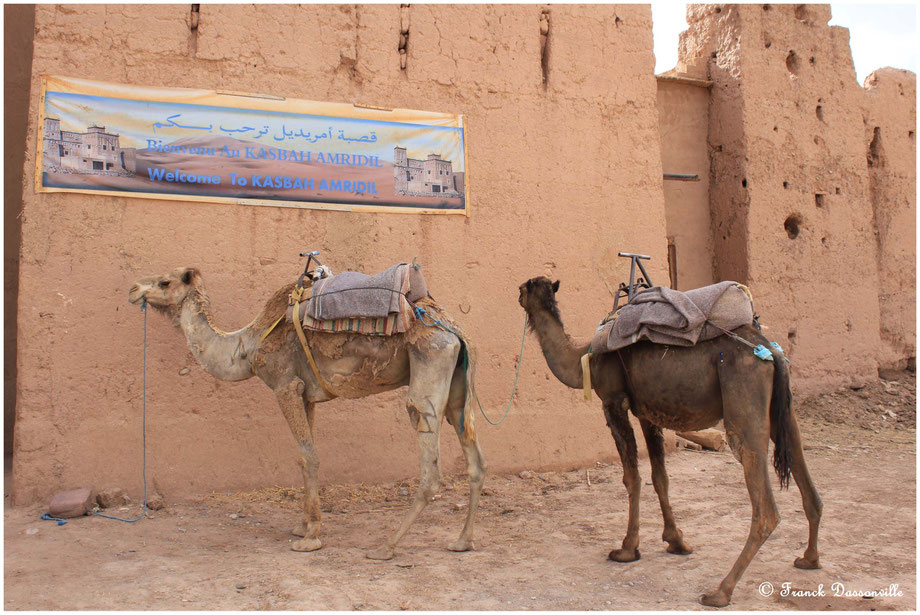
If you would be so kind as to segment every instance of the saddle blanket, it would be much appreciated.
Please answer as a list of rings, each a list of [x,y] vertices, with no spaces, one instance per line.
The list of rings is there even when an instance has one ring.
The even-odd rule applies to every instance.
[[[752,297],[748,287],[733,281],[724,281],[719,283],[684,292],[658,286],[640,292],[628,303],[602,321],[596,331],[591,344],[591,351],[595,354],[614,351],[641,340],[646,340],[660,344],[679,346],[693,346],[698,342],[714,338],[724,333],[721,329],[730,331],[738,327],[753,323],[754,313]]]
[[[301,303],[302,327],[307,330],[330,332],[353,332],[368,335],[385,336],[406,332],[415,318],[411,303],[429,295],[420,265],[399,263],[374,276],[351,271],[315,281],[309,299]],[[293,306],[289,306],[286,317],[289,322],[293,320]]]

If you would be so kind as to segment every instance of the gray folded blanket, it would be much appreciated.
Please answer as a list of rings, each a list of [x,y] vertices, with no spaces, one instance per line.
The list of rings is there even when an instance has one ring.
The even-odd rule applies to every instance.
[[[413,301],[428,294],[427,289],[419,268],[407,263],[399,263],[373,276],[357,272],[348,271],[315,282],[306,312],[311,317],[318,320],[333,320],[343,318],[381,318],[393,313],[407,310],[406,300]]]
[[[753,323],[753,304],[749,290],[738,282],[726,281],[684,292],[664,287],[653,287],[637,294],[631,302],[621,308],[599,326],[592,341],[591,348],[593,353],[610,352],[644,339],[654,343],[679,346],[693,346],[698,342],[713,338],[723,334],[722,328],[730,331],[740,326]]]

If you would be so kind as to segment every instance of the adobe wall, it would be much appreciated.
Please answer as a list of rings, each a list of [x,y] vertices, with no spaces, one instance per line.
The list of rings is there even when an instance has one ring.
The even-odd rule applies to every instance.
[[[710,165],[708,144],[710,91],[707,86],[710,82],[665,76],[658,77],[658,99],[662,165],[664,173],[698,175],[698,181],[667,180],[663,182],[666,217],[667,237],[671,252],[669,265],[672,282],[670,286],[679,290],[688,290],[714,283],[710,203]],[[659,284],[665,284],[664,280],[653,280]]]
[[[221,328],[240,328],[260,309],[262,299],[299,273],[298,251],[317,248],[334,270],[378,271],[395,262],[420,257],[432,291],[478,343],[481,360],[478,390],[488,411],[498,418],[511,389],[523,321],[517,285],[541,273],[563,280],[559,298],[566,326],[575,336],[588,337],[612,303],[611,291],[629,273],[618,249],[652,254],[651,276],[667,280],[666,236],[650,11],[648,6],[552,6],[546,35],[541,38],[541,6],[357,5],[201,5],[197,29],[190,28],[189,5],[38,5],[35,10],[35,40],[24,176],[34,174],[40,74],[47,73],[141,85],[228,89],[310,99],[456,112],[466,116],[471,216],[376,215],[65,194],[36,194],[30,180],[25,184],[19,306],[19,370],[13,492],[15,503],[33,502],[62,487],[122,485],[139,495],[142,314],[125,299],[134,278],[185,264],[201,267]],[[301,482],[295,445],[270,391],[257,381],[217,383],[196,365],[183,339],[164,318],[150,314],[147,352],[148,474],[165,497]],[[587,403],[551,377],[533,337],[528,338],[516,401],[503,425],[493,428],[477,417],[482,445],[493,471],[572,467],[616,457],[598,402]],[[322,481],[382,481],[416,474],[416,445],[404,407],[405,390],[353,402],[336,400],[318,407],[317,436]],[[464,469],[453,435],[444,434],[442,458],[447,473]],[[408,43],[400,53],[400,31],[408,29]]]
[[[895,278],[900,282],[914,277],[913,209],[907,194],[911,187],[912,144],[907,137],[914,108],[906,100],[899,105],[900,114],[890,119],[898,128],[889,127],[903,157],[891,174],[875,173],[875,190],[870,180],[863,109],[868,94],[856,83],[846,28],[827,26],[831,11],[827,5],[695,5],[688,10],[689,31],[682,36],[681,68],[713,80],[710,141],[713,162],[712,189],[716,263],[719,277],[745,274],[767,334],[787,350],[793,362],[795,386],[799,392],[823,390],[847,384],[857,385],[877,376],[879,365],[892,362],[891,351],[883,361],[880,310],[898,311],[914,304],[912,281],[900,292],[881,293],[875,223],[890,213],[899,217],[898,229],[884,235],[882,254],[895,254],[902,268]],[[903,314],[890,325],[898,331],[886,334],[904,362],[914,351],[904,342],[915,334]]]
[[[865,80],[864,119],[870,190],[876,232],[882,350],[879,359],[883,367],[904,368],[910,357],[916,356],[916,320],[915,316],[916,276],[916,75],[909,71],[886,68],[872,72]]]
[[[18,5],[6,4],[4,8],[4,173],[4,289],[4,451],[8,454],[12,448],[16,393],[17,335],[16,329],[19,279],[20,223],[19,215],[22,208],[22,172],[28,120],[31,73],[31,53],[34,28],[34,8],[30,5]]]

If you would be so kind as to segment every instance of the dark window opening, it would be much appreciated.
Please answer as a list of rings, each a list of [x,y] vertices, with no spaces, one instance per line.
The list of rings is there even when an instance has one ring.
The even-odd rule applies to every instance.
[[[104,170],[103,162],[101,161],[94,160],[93,162],[92,160],[92,166],[93,170]]]

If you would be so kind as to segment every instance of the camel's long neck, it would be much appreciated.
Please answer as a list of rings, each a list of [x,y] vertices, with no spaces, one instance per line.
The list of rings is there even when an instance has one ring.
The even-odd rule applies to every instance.
[[[561,322],[552,315],[544,311],[538,311],[529,315],[536,332],[546,361],[553,374],[564,384],[573,388],[582,388],[582,381],[581,356],[588,352],[589,344],[576,346],[571,337],[567,335]]]
[[[197,361],[206,371],[216,378],[227,381],[245,380],[253,376],[252,357],[258,343],[258,333],[252,331],[250,325],[233,333],[224,332],[216,328],[212,323],[209,301],[201,290],[195,289],[183,303],[178,316],[178,324],[186,337],[190,348]]]

